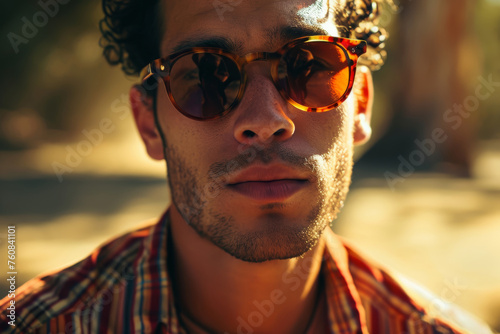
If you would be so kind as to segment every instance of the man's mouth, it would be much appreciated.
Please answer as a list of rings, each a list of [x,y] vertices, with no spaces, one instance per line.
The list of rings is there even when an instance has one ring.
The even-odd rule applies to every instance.
[[[266,166],[256,165],[248,168],[230,178],[227,184],[227,188],[256,201],[268,203],[273,202],[281,202],[286,200],[309,184],[309,175],[297,171],[284,165],[278,165]]]

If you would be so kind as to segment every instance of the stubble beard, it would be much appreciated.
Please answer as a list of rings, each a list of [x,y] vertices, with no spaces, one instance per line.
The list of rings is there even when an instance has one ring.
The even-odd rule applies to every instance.
[[[208,184],[199,178],[196,168],[189,165],[176,148],[168,145],[165,151],[168,168],[168,181],[170,186],[173,203],[183,218],[201,237],[206,239],[229,254],[243,261],[256,263],[274,260],[300,257],[316,245],[323,232],[336,217],[343,205],[351,181],[352,167],[352,149],[348,148],[336,149],[327,157],[321,157],[301,158],[280,149],[271,148],[258,151],[256,158],[264,163],[269,162],[271,155],[294,165],[301,165],[301,169],[305,166],[316,174],[316,187],[318,194],[318,200],[313,204],[306,217],[306,223],[291,224],[278,214],[268,214],[265,218],[273,223],[258,224],[263,227],[255,231],[245,232],[239,228],[235,217],[216,209],[211,204],[217,201],[218,192],[216,183]],[[331,166],[325,170],[325,166]]]

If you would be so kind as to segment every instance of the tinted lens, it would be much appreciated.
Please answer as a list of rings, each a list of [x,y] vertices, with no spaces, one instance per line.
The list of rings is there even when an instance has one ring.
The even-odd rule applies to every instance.
[[[343,96],[347,89],[349,84],[350,69],[348,59],[344,49],[335,44],[326,42],[311,42],[295,46],[284,54],[280,62],[278,70],[280,81],[284,83],[284,88],[289,97],[299,104],[312,108],[317,108],[329,106],[337,102]]]
[[[220,115],[230,107],[237,97],[241,82],[241,76],[238,68],[235,62],[231,59],[225,56],[211,53],[195,53],[186,55],[179,59],[174,63],[170,72],[170,81],[171,93],[175,102],[182,111],[184,113],[196,118],[211,118]]]

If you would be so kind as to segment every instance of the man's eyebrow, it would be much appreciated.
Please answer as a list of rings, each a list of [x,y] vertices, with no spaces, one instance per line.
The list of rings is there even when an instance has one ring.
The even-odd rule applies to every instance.
[[[291,40],[298,38],[307,36],[322,35],[330,35],[327,31],[319,27],[300,24],[296,26],[280,26],[269,29],[266,32],[270,45],[275,44],[281,43],[285,43]]]
[[[299,25],[293,26],[280,26],[271,28],[266,30],[267,41],[268,49],[276,48],[276,45],[280,45],[296,38],[315,35],[328,35],[327,31],[319,27],[304,25]],[[212,37],[206,37],[190,38],[180,41],[168,52],[172,54],[196,47],[211,47],[220,48],[236,54],[240,53],[243,49],[243,44],[222,36],[216,36]]]
[[[230,52],[236,53],[242,49],[242,45],[232,40],[225,37],[215,36],[217,37],[213,37],[203,38],[204,37],[196,38],[192,38],[181,41],[174,46],[170,52],[175,53],[196,47],[209,47],[220,48],[226,50]]]

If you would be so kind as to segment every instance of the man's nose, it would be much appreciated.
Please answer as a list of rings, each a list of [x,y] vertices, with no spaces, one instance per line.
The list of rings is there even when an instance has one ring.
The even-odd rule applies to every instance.
[[[234,125],[234,135],[236,140],[243,144],[249,145],[255,143],[266,143],[274,141],[284,141],[290,138],[293,134],[295,130],[295,125],[289,114],[287,103],[282,97],[275,86],[268,72],[267,74],[254,67],[248,73],[247,85],[242,99],[235,111],[237,118]]]

